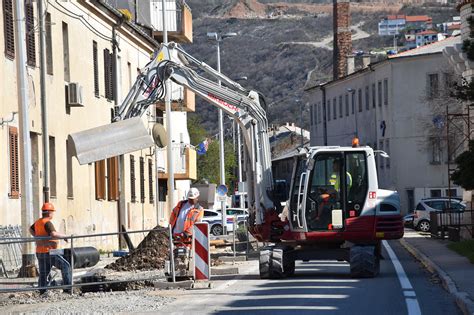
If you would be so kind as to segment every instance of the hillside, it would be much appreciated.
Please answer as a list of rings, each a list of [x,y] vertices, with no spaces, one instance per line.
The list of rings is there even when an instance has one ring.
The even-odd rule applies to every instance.
[[[240,83],[246,87],[258,90],[264,94],[269,107],[267,113],[270,123],[300,122],[300,109],[297,100],[303,97],[303,89],[309,72],[313,71],[312,77],[321,82],[331,80],[332,66],[332,5],[326,1],[282,0],[278,1],[266,0],[187,0],[193,12],[194,44],[184,46],[191,54],[216,68],[216,48],[206,37],[207,32],[237,32],[238,36],[227,39],[221,44],[221,64],[222,72],[234,79],[245,76],[249,79]],[[369,3],[361,2],[351,4],[352,17],[352,25],[359,28],[353,30],[360,39],[352,41],[354,48],[368,51],[374,48],[391,46],[393,38],[382,38],[377,35],[377,23],[383,16],[394,13],[431,15],[435,23],[445,22],[458,13],[450,6],[431,5],[415,6],[388,5],[384,3],[397,1],[373,1]],[[208,105],[201,100],[197,100],[196,115],[200,116],[205,128],[211,132],[217,131],[217,110]],[[309,128],[309,108],[304,113],[304,127]]]

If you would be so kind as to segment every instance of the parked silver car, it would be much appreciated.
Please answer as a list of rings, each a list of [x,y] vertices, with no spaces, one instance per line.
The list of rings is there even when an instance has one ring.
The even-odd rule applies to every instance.
[[[430,213],[434,211],[440,212],[445,211],[464,211],[466,206],[458,199],[451,199],[451,201],[447,198],[427,198],[423,199],[418,203],[414,212],[413,226],[417,229],[423,232],[429,232],[431,227],[430,218]]]

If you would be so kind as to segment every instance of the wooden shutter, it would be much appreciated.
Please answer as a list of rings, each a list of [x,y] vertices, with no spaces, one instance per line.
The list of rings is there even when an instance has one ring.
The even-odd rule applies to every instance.
[[[27,64],[31,66],[36,66],[36,60],[35,39],[34,16],[34,9],[33,4],[31,0],[25,0],[25,5],[26,27],[26,40],[27,60]]]
[[[144,203],[145,201],[145,169],[144,171],[145,166],[145,162],[143,157],[140,157],[139,162],[140,160],[140,199],[141,203]]]
[[[105,185],[106,177],[105,160],[103,160],[95,162],[95,196],[96,200],[105,200]]]
[[[153,182],[154,184],[153,177],[153,163],[151,159],[148,159],[148,175],[149,193],[149,201],[152,205],[154,202],[154,191]]]
[[[135,179],[135,159],[133,155],[130,155],[130,176],[131,194],[131,202],[136,202],[136,198]]]
[[[98,53],[97,42],[93,41],[93,64],[94,84],[94,95],[97,97],[99,97],[99,83],[98,64]]]
[[[108,99],[110,99],[110,94],[109,90],[110,82],[110,73],[109,60],[110,56],[109,51],[108,49],[104,49],[103,53],[104,59],[104,79],[105,93],[105,97]]]
[[[13,0],[3,0],[3,8],[4,30],[4,39],[5,55],[8,57],[13,59],[15,55],[14,27],[13,6]]]
[[[15,199],[19,198],[20,189],[19,172],[19,161],[18,138],[18,129],[15,127],[9,127],[9,149],[10,157],[9,155],[10,165],[10,197]]]
[[[53,60],[52,39],[52,28],[51,15],[50,13],[46,13],[45,21],[45,25],[46,35],[45,33],[46,41],[46,52],[47,70],[47,74],[52,75],[53,75]]]
[[[107,166],[108,174],[107,178],[108,200],[111,201],[115,201],[119,200],[119,193],[118,178],[119,180],[118,171],[118,157],[112,157],[107,160]]]

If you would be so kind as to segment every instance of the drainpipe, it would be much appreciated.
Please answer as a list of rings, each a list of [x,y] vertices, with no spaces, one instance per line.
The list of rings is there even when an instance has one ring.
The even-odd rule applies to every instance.
[[[29,104],[28,97],[29,93],[28,88],[26,66],[25,19],[24,8],[24,1],[15,1],[16,19],[16,47],[18,52],[17,57],[17,65],[19,88],[19,106],[20,128],[20,140],[21,188],[22,192],[21,201],[21,213],[22,237],[29,237],[29,227],[34,223],[33,206],[32,177],[30,129],[29,128],[30,121],[29,116]],[[33,276],[30,266],[35,266],[35,255],[33,249],[33,243],[27,242],[23,244],[22,257],[22,266],[19,272],[19,277],[24,277]]]

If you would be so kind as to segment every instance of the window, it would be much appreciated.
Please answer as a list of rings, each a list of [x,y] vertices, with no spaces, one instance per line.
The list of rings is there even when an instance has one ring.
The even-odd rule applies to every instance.
[[[136,196],[135,177],[135,159],[133,155],[130,155],[130,178],[131,196],[131,202],[135,203],[136,201]]]
[[[406,190],[407,195],[408,209],[408,213],[412,213],[415,208],[414,201],[414,191],[413,189],[410,189]]]
[[[154,184],[153,175],[153,164],[152,159],[148,159],[148,175],[149,193],[149,200],[150,204],[153,204],[154,202],[154,191],[153,182]]]
[[[160,179],[158,181],[158,185],[159,195],[158,197],[160,202],[166,202],[167,193],[168,189],[167,184],[167,180],[165,179]]]
[[[139,161],[140,173],[140,202],[143,203],[145,202],[145,162],[143,157],[140,157]]]
[[[384,167],[384,159],[380,153],[379,155],[379,166],[382,170]],[[383,151],[384,149],[384,144],[383,140],[380,140],[379,143],[379,150]]]
[[[94,95],[97,97],[99,97],[99,83],[98,64],[98,53],[97,42],[93,41],[93,66],[94,86]]]
[[[336,120],[337,118],[337,109],[336,98],[333,98],[333,119]]]
[[[331,103],[329,99],[327,102],[327,120],[330,121],[331,119]]]
[[[129,62],[127,62],[128,78],[128,86],[129,90],[131,89],[132,85],[132,78],[131,63]]]
[[[358,91],[358,111],[361,112],[362,112],[363,102],[362,95],[362,91],[360,88]]]
[[[113,100],[114,96],[113,75],[113,60],[112,55],[109,51],[108,49],[104,49],[104,75],[105,95],[108,101]]]
[[[4,39],[5,55],[9,58],[13,59],[15,55],[14,27],[13,8],[13,0],[3,0],[3,9],[4,31]]]
[[[64,72],[64,81],[66,82],[70,82],[70,73],[69,52],[69,45],[68,30],[68,26],[66,23],[62,22],[62,27],[63,47],[63,52]]]
[[[52,198],[57,197],[56,175],[56,154],[55,141],[55,137],[51,136],[49,136],[49,157],[50,179],[50,194]]]
[[[437,210],[444,210],[446,207],[446,202],[443,200],[434,200],[432,201],[426,201],[425,203],[430,207]],[[433,195],[437,195],[435,196],[431,196],[435,198],[440,196],[438,196],[438,194],[441,195],[441,190],[435,189],[437,190],[432,190],[429,192]]]
[[[382,105],[382,81],[379,81],[378,84],[378,106],[381,107]]]
[[[441,140],[438,138],[432,138],[431,140],[432,154],[431,163],[434,164],[440,164],[442,159],[442,155],[441,144],[440,145]]]
[[[74,193],[73,188],[74,187],[73,182],[73,166],[72,168],[73,150],[72,145],[66,140],[66,161],[67,175],[66,173],[67,181],[67,197],[71,199],[74,197]]]
[[[101,160],[94,163],[95,165],[95,199],[98,200],[105,200],[105,196],[106,192],[105,193],[106,181],[106,165],[105,160]]]
[[[417,210],[421,211],[425,211],[426,209],[422,203],[421,202],[417,204],[416,209]]]
[[[386,141],[385,147],[385,151],[389,156],[389,158],[385,158],[385,159],[386,165],[385,163],[386,168],[390,168],[390,141],[388,138]]]
[[[376,86],[374,82],[372,85],[372,107],[375,108],[376,108]]]
[[[434,98],[438,96],[439,92],[439,78],[437,73],[433,74],[429,74],[428,77],[428,84],[427,88],[428,94],[428,98]]]
[[[52,41],[52,28],[51,15],[50,13],[46,13],[45,20],[45,27],[46,35],[45,33],[46,43],[46,54],[47,70],[47,74],[52,75],[53,75],[53,62]]]
[[[10,192],[9,197],[15,199],[19,198],[20,189],[19,170],[19,159],[18,136],[18,128],[9,126],[9,147],[10,177]]]
[[[34,67],[36,64],[35,36],[34,21],[34,11],[33,2],[30,0],[25,0],[25,4],[26,32],[26,42],[27,60],[27,64]]]
[[[343,116],[343,104],[342,95],[340,95],[339,98],[339,117],[342,118]]]
[[[455,189],[447,189],[445,190],[446,196],[447,197],[456,197],[457,195],[457,190]]]
[[[118,201],[119,199],[119,187],[118,164],[118,157],[114,157],[107,159],[107,182],[108,200],[111,201]]]
[[[370,108],[370,101],[369,88],[367,85],[365,88],[365,98],[366,110],[369,110]]]
[[[356,113],[355,112],[355,92],[352,92],[351,96],[352,108],[352,114]]]
[[[349,116],[349,95],[347,94],[345,94],[345,102],[346,112],[346,116]]]
[[[383,83],[384,91],[384,105],[388,105],[388,79],[384,79]]]
[[[310,125],[312,126],[314,125],[313,114],[313,105],[310,105]]]
[[[318,105],[318,122],[321,123],[322,121],[322,116],[321,111],[322,105],[320,102]]]

